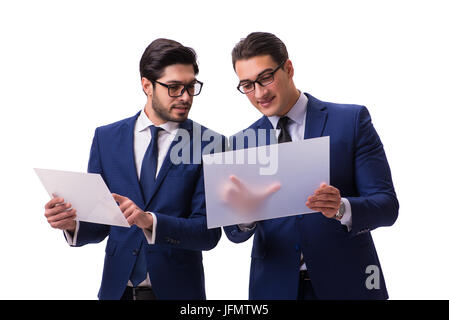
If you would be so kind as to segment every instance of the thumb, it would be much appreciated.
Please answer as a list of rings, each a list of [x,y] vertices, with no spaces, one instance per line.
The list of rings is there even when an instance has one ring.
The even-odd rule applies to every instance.
[[[269,187],[268,188],[265,192],[264,195],[264,197],[268,197],[270,195],[275,193],[280,190],[281,186],[281,184],[277,182],[278,183],[275,183]]]
[[[116,201],[120,204],[126,200],[126,197],[122,196],[118,194],[112,193],[112,195],[115,201]]]

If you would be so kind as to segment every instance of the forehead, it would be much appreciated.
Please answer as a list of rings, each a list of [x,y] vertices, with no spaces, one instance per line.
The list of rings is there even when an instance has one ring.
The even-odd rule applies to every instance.
[[[275,62],[270,55],[261,55],[263,56],[258,56],[243,60],[238,60],[235,64],[235,70],[240,81],[245,80],[255,80],[260,73],[268,69],[273,70],[277,66]]]
[[[162,81],[180,81],[182,82],[191,81],[195,79],[194,67],[190,64],[174,64],[166,67],[165,68],[162,77],[157,80]]]

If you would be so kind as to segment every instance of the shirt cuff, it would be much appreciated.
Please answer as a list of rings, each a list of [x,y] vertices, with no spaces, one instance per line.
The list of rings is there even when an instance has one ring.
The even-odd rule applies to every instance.
[[[76,246],[77,238],[79,227],[79,222],[80,221],[76,220],[76,227],[73,236],[68,231],[64,230],[64,233],[66,237],[67,243],[71,246]]]
[[[247,232],[252,231],[256,226],[256,222],[251,222],[253,223],[248,223],[238,224],[238,229],[239,227],[240,231]]]
[[[350,232],[352,228],[352,215],[351,206],[349,200],[345,198],[341,198],[341,201],[344,203],[345,207],[345,212],[341,220],[340,221],[341,224],[346,226],[348,230],[348,232]]]
[[[147,240],[148,244],[153,245],[151,244],[155,244],[156,233],[156,229],[157,221],[156,215],[151,212],[146,212],[150,214],[151,214],[153,218],[153,222],[152,229],[143,229],[143,232]]]

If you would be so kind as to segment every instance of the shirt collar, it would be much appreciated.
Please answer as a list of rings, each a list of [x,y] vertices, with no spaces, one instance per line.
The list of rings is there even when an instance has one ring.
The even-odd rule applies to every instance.
[[[144,109],[143,109],[140,114],[137,120],[136,124],[136,128],[138,132],[144,131],[152,125],[154,125],[154,123],[150,120],[146,114]],[[158,126],[160,127],[171,134],[174,134],[175,132],[179,127],[179,123],[177,122],[172,121],[168,121]]]
[[[299,97],[295,104],[293,106],[285,116],[287,116],[293,121],[300,125],[303,123],[308,101],[308,99],[305,94],[301,92]],[[268,118],[273,126],[273,128],[277,128],[277,124],[280,118],[280,116],[275,115],[268,117]]]

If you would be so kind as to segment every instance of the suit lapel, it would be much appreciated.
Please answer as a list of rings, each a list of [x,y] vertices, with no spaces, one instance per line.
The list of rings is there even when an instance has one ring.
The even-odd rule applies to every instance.
[[[129,194],[135,195],[134,201],[139,207],[143,206],[144,202],[144,197],[141,191],[140,184],[139,182],[135,165],[134,144],[134,127],[137,119],[140,114],[140,112],[131,118],[122,126],[121,131],[121,137],[119,142],[116,146],[117,154],[117,161],[121,163],[121,167],[125,168],[124,173],[123,181],[128,181],[131,189]]]
[[[306,93],[307,99],[308,97],[307,110],[306,120],[305,127],[305,134],[304,139],[314,138],[322,136],[326,121],[328,116],[325,105],[323,103],[312,96]]]
[[[256,126],[256,130],[259,129],[266,130],[266,139],[265,144],[261,143],[261,141],[257,141],[257,146],[274,144],[277,143],[277,138],[272,124],[268,118],[269,117],[263,116],[259,121],[259,122]],[[259,136],[257,131],[256,134],[257,139],[259,139]],[[270,135],[274,135],[273,136],[270,140]]]
[[[164,180],[167,174],[171,168],[173,164],[169,157],[173,147],[178,143],[179,130],[177,135],[176,135],[167,152],[160,170],[157,176],[155,183],[150,191],[149,196],[145,204],[146,209],[159,188],[161,184]],[[188,119],[179,125],[179,129],[187,130],[189,133],[189,138],[188,142],[184,141],[184,143],[192,143],[192,120]]]

